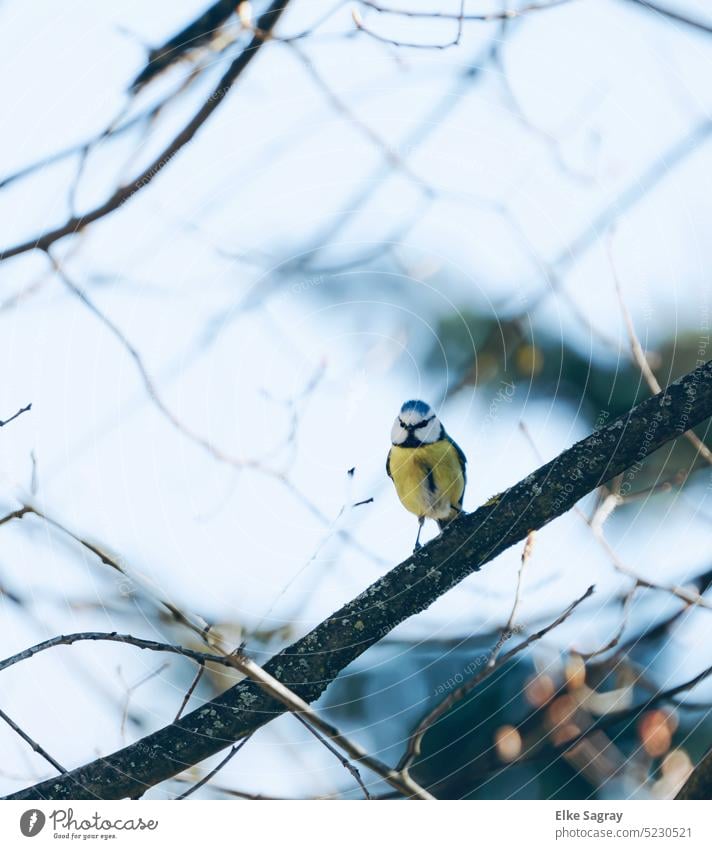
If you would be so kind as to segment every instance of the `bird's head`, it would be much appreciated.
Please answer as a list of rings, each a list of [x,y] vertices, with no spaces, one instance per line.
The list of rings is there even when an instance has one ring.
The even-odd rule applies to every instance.
[[[398,415],[394,421],[391,433],[391,441],[393,445],[401,445],[414,446],[436,442],[442,437],[443,429],[438,417],[428,404],[419,400],[410,400],[403,404]]]

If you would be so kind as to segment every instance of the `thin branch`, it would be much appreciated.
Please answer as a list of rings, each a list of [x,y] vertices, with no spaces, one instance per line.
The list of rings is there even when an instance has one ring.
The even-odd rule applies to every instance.
[[[214,90],[190,120],[148,166],[131,181],[118,187],[104,202],[79,216],[72,216],[60,226],[46,231],[29,240],[14,245],[0,251],[0,261],[37,249],[46,251],[57,241],[67,236],[76,234],[91,224],[115,211],[151,182],[186,144],[191,141],[198,131],[225,99],[235,82],[266,42],[262,33],[271,31],[288,5],[290,0],[274,0],[256,23],[261,35],[255,35],[248,45],[230,65]]]
[[[682,600],[688,605],[698,606],[707,609],[712,609],[712,603],[703,598],[700,592],[694,593],[683,587],[676,585],[660,584],[642,576],[624,563],[607,540],[603,532],[601,517],[603,511],[610,515],[616,504],[623,502],[615,495],[606,499],[590,519],[578,505],[574,505],[573,510],[585,523],[589,527],[598,543],[606,552],[616,570],[622,574],[633,579],[637,586],[668,593]],[[542,458],[525,423],[520,421],[520,428],[529,442],[537,457]]]
[[[407,797],[413,797],[425,800],[434,798],[411,778],[391,768],[366,752],[363,748],[346,737],[334,726],[324,720],[299,696],[244,654],[233,654],[227,658],[237,669],[259,685],[262,690],[280,702],[289,710],[306,721],[314,728],[319,730],[354,759],[379,775],[393,787]]]
[[[436,192],[426,181],[412,170],[410,166],[398,153],[387,140],[383,138],[356,114],[353,110],[331,87],[317,69],[309,56],[295,43],[288,44],[307,71],[313,81],[331,104],[335,111],[342,115],[356,128],[379,150],[386,162],[399,171],[427,196],[433,196]]]
[[[358,769],[333,746],[331,744],[328,739],[323,736],[314,728],[299,714],[295,713],[294,715],[297,720],[304,725],[311,734],[331,752],[342,765],[355,779],[362,791],[366,799],[371,800],[372,797],[363,781]]]
[[[639,586],[654,590],[670,593],[683,601],[688,605],[700,607],[712,611],[712,602],[708,601],[697,592],[692,592],[681,586],[676,585],[660,584],[645,578],[622,562],[617,553],[607,540],[600,529],[592,528],[596,537],[608,555],[617,571],[633,579]]]
[[[607,643],[595,650],[590,652],[577,652],[584,661],[591,660],[618,646],[627,627],[634,598],[640,584],[636,581],[624,597],[621,620],[618,628],[614,635]]]
[[[485,22],[507,21],[524,16],[533,12],[542,11],[559,6],[573,0],[553,0],[545,4],[533,3],[518,9],[508,9],[498,12],[478,14],[465,14],[464,9],[464,0],[461,0],[459,13],[447,13],[439,11],[427,11],[400,9],[384,6],[372,0],[359,0],[362,6],[379,13],[395,16],[436,20],[451,20],[457,22],[457,32],[450,41],[439,43],[410,42],[386,37],[377,33],[365,25],[357,9],[353,9],[352,16],[356,29],[381,42],[400,48],[408,48],[442,50],[457,46],[461,43],[464,22]]]
[[[704,800],[708,801],[712,796],[712,747],[705,755],[703,759],[693,771],[675,798],[689,800]]]
[[[619,276],[613,254],[613,245],[609,238],[608,247],[608,256],[617,295],[629,339],[632,358],[639,368],[651,392],[655,394],[661,392],[661,387],[649,363],[635,330],[635,326],[625,301]],[[708,463],[712,466],[712,452],[694,432],[690,430],[683,434],[696,450]]]
[[[646,10],[655,14],[659,17],[664,17],[694,29],[708,34],[712,34],[712,25],[687,16],[668,7],[646,0],[627,0]]]
[[[187,426],[167,405],[162,398],[138,351],[122,331],[105,313],[100,310],[83,290],[73,282],[62,266],[48,249],[47,254],[58,276],[65,286],[115,337],[130,356],[138,371],[146,391],[153,403],[166,420],[177,430],[217,460],[237,468],[243,468],[250,465],[250,461],[243,461],[225,453],[210,441]]]
[[[50,638],[0,661],[0,672],[20,662],[27,660],[44,651],[63,645],[68,646],[87,641],[124,643],[143,650],[172,653],[183,656],[202,664],[207,662],[221,664],[225,666],[233,666],[224,655],[205,653],[178,645],[168,644],[114,632],[79,632]]]
[[[139,638],[126,634],[99,632],[80,632],[72,634],[56,636],[0,661],[0,672],[43,651],[62,645],[71,645],[84,641],[101,641],[122,643],[146,650],[178,654],[201,663],[211,662],[234,668],[258,683],[268,692],[283,703],[305,722],[321,731],[354,758],[385,779],[406,796],[416,795],[420,798],[431,798],[413,781],[401,779],[396,772],[369,755],[361,747],[344,737],[335,727],[321,719],[306,703],[258,666],[254,661],[241,654],[208,654],[180,646]],[[188,698],[197,683],[197,677],[188,694]],[[186,697],[179,713],[188,701]]]
[[[665,702],[672,702],[674,697],[689,691],[712,675],[712,665],[680,685],[663,690],[659,690],[645,701],[638,705],[618,711],[610,711],[597,718],[589,727],[573,738],[558,745],[557,750],[567,751],[573,748],[596,731],[627,722],[626,728],[645,712]]]
[[[398,9],[384,6],[372,0],[358,0],[361,4],[379,13],[412,18],[440,19],[460,21],[475,21],[486,22],[511,20],[538,11],[544,11],[562,5],[573,2],[573,0],[552,0],[546,3],[533,3],[514,9],[507,9],[497,12],[476,14],[460,12],[455,14],[451,12]]]
[[[34,515],[61,531],[99,559],[102,563],[127,578],[130,583],[138,586],[150,596],[159,607],[165,608],[174,620],[194,632],[204,642],[206,633],[211,626],[200,617],[186,613],[167,597],[163,595],[161,589],[148,579],[129,569],[121,563],[118,559],[89,540],[80,536],[55,519],[31,505],[23,505],[23,507],[0,520],[0,526],[6,521],[28,515]]]
[[[162,664],[154,670],[144,676],[139,681],[129,686],[124,680],[119,667],[119,674],[126,688],[126,694],[122,713],[120,731],[123,740],[125,738],[126,724],[129,717],[129,712],[132,695],[136,690],[156,677],[168,668],[171,665],[167,662]]]
[[[25,742],[29,744],[32,749],[49,763],[61,774],[66,774],[67,770],[63,767],[41,746],[17,725],[4,711],[0,709],[0,718],[6,722]]]
[[[26,406],[18,410],[16,413],[6,420],[0,420],[0,428],[8,424],[17,418],[21,415],[31,410],[32,406],[32,402]]]
[[[31,507],[27,506],[23,506],[16,510],[11,512],[0,518],[0,526],[16,519],[20,519],[29,513],[33,513],[34,511]]]
[[[177,797],[176,800],[183,800],[187,798],[210,781],[218,772],[226,766],[229,762],[245,745],[251,739],[251,734],[232,747],[226,756],[209,772],[200,780]]]
[[[197,672],[194,678],[185,694],[183,699],[174,719],[174,723],[179,720],[191,697],[203,676],[205,669],[204,662],[201,661]]]
[[[190,53],[213,40],[230,17],[234,14],[239,3],[232,0],[216,0],[201,14],[191,21],[178,32],[161,45],[149,51],[148,62],[131,83],[129,91],[136,93],[160,74],[181,60]]]
[[[460,701],[495,671],[496,666],[488,662],[478,673],[454,690],[421,720],[409,738],[406,751],[399,763],[398,768],[404,771],[408,770],[420,753],[422,740],[426,732],[455,704]],[[595,588],[591,585],[585,593],[569,605],[564,612],[552,622],[527,638],[501,657],[500,666],[507,662],[556,628],[569,618],[576,608],[593,594]],[[498,643],[495,649],[501,648]]]

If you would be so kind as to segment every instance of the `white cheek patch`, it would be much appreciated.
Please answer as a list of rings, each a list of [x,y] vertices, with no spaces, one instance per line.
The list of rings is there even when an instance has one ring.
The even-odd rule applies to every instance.
[[[408,433],[400,424],[400,420],[396,417],[391,432],[391,442],[395,445],[400,445],[407,439]]]
[[[416,432],[416,435],[419,440],[424,443],[431,443],[436,442],[440,438],[441,426],[440,422],[437,417],[434,417],[427,425]]]

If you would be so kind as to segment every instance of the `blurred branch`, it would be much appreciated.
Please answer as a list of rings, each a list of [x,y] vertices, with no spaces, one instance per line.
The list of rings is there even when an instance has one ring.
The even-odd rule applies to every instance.
[[[235,798],[247,800],[268,800],[272,801],[283,800],[283,797],[277,797],[256,793],[251,793],[224,786],[210,783],[210,789],[219,793]],[[176,776],[174,781],[180,783],[188,783],[190,780],[182,776]],[[395,792],[394,797],[399,796]]]
[[[439,11],[431,11],[400,9],[385,6],[372,0],[358,0],[362,5],[379,13],[397,16],[415,18],[440,19],[460,21],[475,21],[486,22],[508,20],[523,16],[532,12],[542,11],[572,2],[574,0],[551,0],[545,3],[533,3],[517,8],[507,9],[497,12],[477,14],[467,13],[450,13]]]
[[[277,654],[263,668],[246,658],[235,659],[235,666],[253,679],[236,685],[179,720],[114,753],[72,771],[67,775],[17,792],[9,798],[124,798],[174,776],[188,764],[200,762],[285,712],[285,700],[291,700],[290,708],[305,715],[308,707],[345,668],[399,624],[430,606],[436,599],[511,546],[572,508],[578,500],[638,461],[712,415],[712,360],[671,384],[664,393],[651,397],[567,450],[471,514],[464,515],[439,536],[381,578],[298,641]],[[333,741],[350,754],[327,723],[310,721]],[[355,756],[357,760],[372,769],[368,756]],[[387,777],[395,785],[397,774]]]
[[[238,470],[253,469],[283,485],[289,493],[299,500],[306,509],[322,523],[329,526],[332,522],[318,507],[303,494],[289,478],[285,472],[266,466],[258,460],[246,457],[236,457],[226,452],[209,439],[194,430],[175,414],[165,402],[140,353],[117,324],[92,301],[86,293],[68,275],[63,267],[49,249],[44,249],[55,271],[65,286],[113,335],[133,360],[149,398],[159,412],[178,432],[205,451],[214,460]],[[338,535],[363,554],[372,559],[374,555],[357,542],[346,529],[339,529]]]
[[[205,671],[205,664],[201,661],[197,672],[186,692],[174,719],[174,723],[179,720],[193,693],[200,682]]]
[[[304,701],[246,656],[238,653],[207,654],[183,647],[134,637],[127,634],[96,632],[83,632],[69,635],[63,635],[44,641],[0,662],[0,672],[43,651],[62,645],[70,645],[83,641],[101,641],[125,643],[141,649],[178,654],[201,663],[212,662],[234,668],[260,685],[272,698],[277,699],[313,730],[317,729],[355,759],[383,778],[405,795],[426,799],[431,797],[407,776],[402,776],[365,752],[362,748],[345,737],[333,726],[322,719]],[[355,775],[363,788],[360,776],[353,766],[349,765],[349,771]],[[333,747],[322,741],[332,753]],[[131,795],[137,794],[135,789]]]
[[[692,592],[684,587],[676,585],[660,584],[640,575],[624,563],[610,544],[603,533],[603,524],[619,504],[623,503],[624,499],[616,493],[609,493],[598,507],[592,516],[588,517],[578,505],[573,506],[574,511],[587,525],[600,545],[606,552],[615,570],[624,575],[633,579],[635,588],[641,587],[668,593],[680,599],[690,606],[697,606],[712,610],[712,603],[703,598],[700,592]],[[542,457],[525,422],[520,422],[521,429],[538,458]],[[687,436],[687,432],[679,434]],[[638,463],[643,458],[637,458]],[[622,635],[618,635],[618,641]],[[600,488],[605,491],[605,487]]]
[[[631,588],[626,594],[623,601],[621,620],[619,624],[618,628],[613,636],[608,642],[596,649],[590,652],[578,652],[579,656],[585,661],[591,660],[603,654],[619,645],[629,621],[630,613],[635,595],[640,585],[636,581]]]
[[[294,42],[289,45],[304,67],[315,84],[321,91],[337,113],[341,114],[357,129],[380,151],[386,162],[399,171],[427,196],[433,196],[435,192],[422,177],[418,176],[411,168],[407,161],[402,158],[397,151],[393,149],[387,140],[383,138],[356,114],[350,106],[335,92],[315,66],[313,60]]]
[[[0,427],[3,427],[11,422],[17,418],[21,415],[31,410],[32,405],[31,403],[26,406],[18,410],[16,413],[6,420],[0,420]]]
[[[702,760],[694,770],[692,774],[679,792],[675,798],[682,800],[709,800],[712,796],[712,749],[710,749]]]
[[[503,632],[502,636],[492,651],[495,663],[488,662],[478,673],[454,690],[421,720],[408,741],[406,752],[398,765],[401,770],[408,770],[420,753],[422,740],[426,732],[455,704],[460,701],[484,680],[492,674],[497,669],[495,652],[500,650],[507,632]],[[539,631],[531,635],[501,657],[499,666],[507,662],[566,621],[578,606],[593,594],[595,588],[591,585],[585,593],[569,605],[564,612],[551,623]]]
[[[334,755],[344,767],[354,778],[361,789],[366,799],[371,800],[372,798],[362,778],[358,769],[346,758],[324,737],[304,719],[296,712],[294,715],[298,721],[302,723],[312,735]]]
[[[0,251],[0,261],[37,249],[46,251],[57,241],[69,235],[77,234],[89,225],[115,211],[151,182],[183,147],[188,143],[224,100],[235,82],[266,42],[265,34],[271,31],[288,5],[289,0],[274,0],[256,23],[258,31],[244,50],[234,59],[214,90],[190,120],[149,165],[130,182],[119,186],[102,204],[79,216],[72,216],[60,226],[44,232],[31,239]]]
[[[131,700],[135,691],[158,676],[170,666],[169,662],[165,662],[133,684],[130,685],[124,681],[120,666],[118,670],[119,676],[124,683],[126,689],[121,719],[120,732],[123,741],[125,741],[126,724],[129,718]]]
[[[232,666],[224,655],[212,654],[202,652],[180,646],[135,637],[129,634],[122,634],[114,632],[78,632],[73,634],[61,635],[45,640],[12,656],[0,661],[0,672],[22,661],[29,659],[42,652],[61,645],[70,646],[80,642],[89,641],[112,642],[128,644],[140,649],[177,654],[196,661],[201,664],[209,662]]]

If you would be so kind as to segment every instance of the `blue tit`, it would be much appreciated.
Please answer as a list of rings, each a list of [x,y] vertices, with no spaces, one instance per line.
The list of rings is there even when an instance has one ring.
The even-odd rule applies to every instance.
[[[415,514],[419,520],[418,534],[415,545],[416,550],[420,547],[419,538],[425,518],[436,520],[441,530],[461,512],[466,479],[466,457],[457,444],[449,437],[440,421],[429,405],[419,400],[410,400],[403,404],[393,424],[391,435],[392,446],[387,457],[386,471],[393,481],[398,497],[407,510]]]

